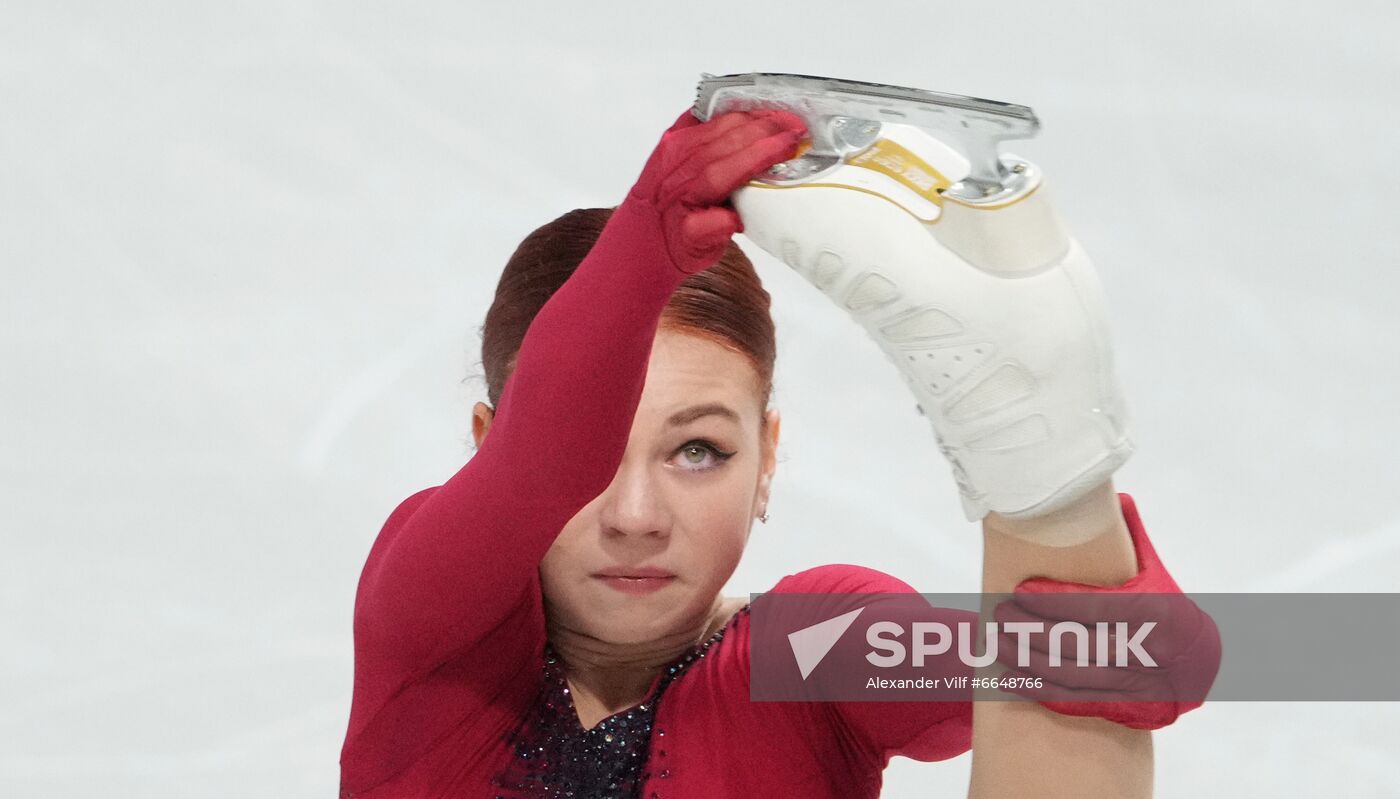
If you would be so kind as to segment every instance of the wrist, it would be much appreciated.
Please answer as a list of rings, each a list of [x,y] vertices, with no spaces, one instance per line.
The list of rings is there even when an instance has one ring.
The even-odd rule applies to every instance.
[[[639,286],[655,286],[659,296],[668,297],[679,283],[686,277],[686,273],[676,266],[668,248],[660,213],[650,202],[629,196],[623,202],[614,208],[608,221],[588,255],[586,260],[600,262],[600,272],[609,280],[623,280]]]

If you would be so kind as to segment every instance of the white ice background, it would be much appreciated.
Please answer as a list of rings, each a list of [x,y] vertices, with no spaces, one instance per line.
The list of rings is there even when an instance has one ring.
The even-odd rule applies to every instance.
[[[505,257],[528,231],[570,208],[619,202],[662,129],[690,102],[697,74],[765,70],[840,76],[1027,103],[1042,117],[1042,136],[1012,148],[1045,168],[1064,216],[1100,266],[1140,448],[1117,482],[1136,496],[1160,552],[1191,591],[1395,591],[1400,573],[1400,226],[1395,221],[1400,175],[1400,12],[1392,2],[948,3],[725,2],[651,3],[10,2],[0,8],[0,794],[18,797],[332,797],[351,691],[351,606],[361,564],[386,514],[410,492],[443,481],[468,458],[470,403],[483,397],[477,332]],[[886,570],[929,592],[977,590],[977,528],[962,521],[948,470],[896,373],[858,329],[784,265],[750,248],[774,300],[781,345],[776,395],[785,439],[768,525],[759,527],[728,593],[766,590],[782,575],[825,562],[855,562]],[[1159,797],[1400,797],[1400,705],[1215,703],[1156,735]],[[936,765],[897,760],[887,772],[886,797],[964,796],[969,757]]]

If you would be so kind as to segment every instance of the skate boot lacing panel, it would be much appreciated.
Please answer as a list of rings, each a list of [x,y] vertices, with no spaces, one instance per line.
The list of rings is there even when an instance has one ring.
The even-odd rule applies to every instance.
[[[1022,401],[1033,399],[1035,392],[1035,380],[1024,367],[1014,362],[1007,362],[997,367],[992,373],[981,380],[969,391],[946,406],[945,411],[949,420],[955,424],[962,424],[984,417]]]
[[[995,348],[989,342],[916,347],[910,346],[895,348],[898,354],[896,360],[908,380],[921,386],[935,396],[941,396],[960,384],[973,372],[989,360]]]
[[[820,290],[849,310],[895,365],[920,401],[919,409],[929,420],[940,450],[949,463],[955,480],[963,494],[974,499],[981,496],[959,457],[963,451],[990,452],[1013,450],[1044,442],[1050,438],[1049,421],[1041,414],[1016,415],[1005,411],[1035,398],[1036,380],[1024,366],[1012,359],[997,363],[997,349],[991,341],[968,340],[966,325],[950,312],[930,304],[910,305],[895,282],[875,267],[856,270],[840,253],[825,248],[806,258],[797,242],[788,238],[779,247],[785,262]],[[948,425],[959,445],[950,444],[941,426]],[[981,420],[986,430],[968,430]]]
[[[893,282],[881,275],[868,272],[856,278],[851,288],[846,294],[844,302],[846,308],[855,313],[865,313],[883,307],[900,298],[901,293]]]

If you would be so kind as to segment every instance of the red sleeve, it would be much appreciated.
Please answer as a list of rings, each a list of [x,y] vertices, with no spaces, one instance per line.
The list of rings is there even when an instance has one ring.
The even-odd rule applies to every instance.
[[[538,565],[565,523],[608,486],[620,463],[645,379],[646,368],[661,311],[684,275],[672,265],[654,224],[621,207],[577,270],[543,307],[530,326],[500,400],[491,430],[476,455],[443,485],[411,495],[389,517],[371,551],[359,582],[354,615],[355,687],[342,767],[357,737],[374,727],[363,747],[404,749],[399,756],[376,753],[373,759],[412,760],[406,751],[426,745],[412,738],[436,734],[430,714],[464,710],[443,707],[443,694],[428,676],[451,672],[455,681],[470,681],[472,701],[487,702],[524,669],[543,644],[545,634],[539,598]]]
[[[882,767],[891,757],[898,755],[925,762],[951,758],[971,749],[972,701],[826,701],[836,738],[846,741]],[[906,601],[883,601],[871,594],[903,595],[920,593],[904,581],[877,570],[851,564],[832,564],[809,569],[784,578],[773,590],[778,593],[830,594],[829,601],[817,615],[830,618],[857,608],[885,604],[878,617],[894,620],[913,611]],[[922,621],[937,619],[955,629],[959,622],[977,623],[976,612],[938,607],[931,616],[925,604],[916,618]],[[973,676],[974,670],[950,652],[936,668],[940,676]]]

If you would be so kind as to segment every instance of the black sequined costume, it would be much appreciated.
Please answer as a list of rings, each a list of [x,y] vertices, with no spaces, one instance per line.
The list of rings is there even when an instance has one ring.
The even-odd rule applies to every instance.
[[[666,687],[685,674],[689,666],[702,658],[750,608],[746,604],[717,633],[668,665],[648,698],[634,707],[608,717],[590,729],[584,729],[579,721],[562,661],[552,647],[546,644],[543,682],[533,715],[525,720],[510,740],[515,756],[508,769],[493,781],[499,790],[495,799],[636,799],[648,778],[667,779],[670,773],[664,769],[652,775],[648,769],[653,743],[664,758],[665,732],[655,728],[656,713],[665,696]]]

